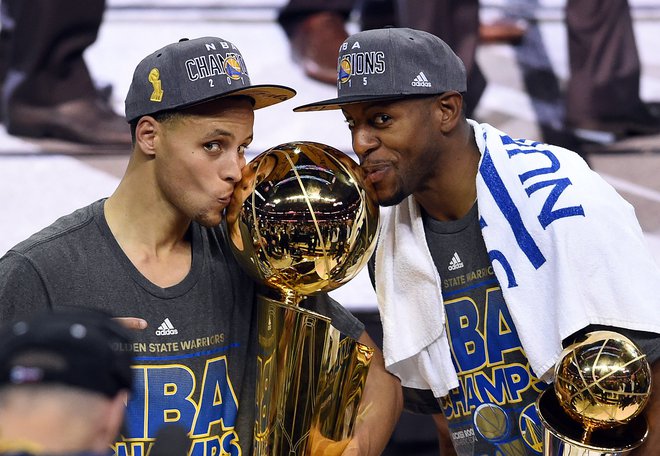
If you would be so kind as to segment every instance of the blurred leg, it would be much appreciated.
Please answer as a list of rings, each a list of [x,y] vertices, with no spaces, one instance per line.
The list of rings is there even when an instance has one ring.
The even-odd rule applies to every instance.
[[[396,16],[396,6],[394,0],[362,0],[360,8],[360,26],[361,30],[368,30],[382,28],[388,26],[398,26],[399,22]]]
[[[294,61],[302,67],[305,74],[314,79],[330,84],[336,84],[337,72],[337,60],[339,47],[348,35],[345,28],[345,23],[355,4],[355,0],[290,0],[279,13],[278,20],[288,37]]]
[[[82,54],[96,39],[105,8],[105,0],[2,0],[2,22],[9,25],[6,36],[2,36],[6,60],[6,73],[3,83],[2,92],[4,120],[9,134],[32,137],[52,137],[80,143],[130,145],[130,132],[124,119],[112,111],[109,105],[98,94]]]
[[[9,55],[10,66],[7,77],[11,80],[7,96],[29,103],[44,104],[56,104],[78,98],[95,96],[95,89],[83,57],[84,50],[95,42],[102,18],[105,5],[104,0],[3,0],[3,8],[5,3],[13,25]]]
[[[403,27],[409,27],[426,31],[434,34],[444,40],[464,62],[467,74],[467,93],[465,98],[468,116],[472,115],[486,86],[486,80],[476,61],[476,50],[479,40],[479,0],[397,0],[399,25]]]
[[[650,134],[660,129],[660,123],[649,111],[640,98],[640,76],[641,68],[628,0],[611,0],[604,3],[597,0],[568,0],[566,7],[566,23],[568,31],[570,74],[566,95],[567,123],[572,126],[581,128],[610,131],[620,135],[644,133],[646,128]]]

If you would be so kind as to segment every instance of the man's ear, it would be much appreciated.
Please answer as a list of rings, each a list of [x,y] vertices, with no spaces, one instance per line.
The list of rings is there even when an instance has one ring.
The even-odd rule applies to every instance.
[[[161,124],[152,117],[150,116],[142,116],[139,120],[136,126],[135,133],[135,142],[143,153],[150,156],[155,155],[155,145],[156,139],[162,128]]]
[[[451,91],[440,95],[436,99],[436,106],[440,121],[440,128],[443,133],[448,133],[454,130],[459,122],[463,117],[463,97],[459,92]]]

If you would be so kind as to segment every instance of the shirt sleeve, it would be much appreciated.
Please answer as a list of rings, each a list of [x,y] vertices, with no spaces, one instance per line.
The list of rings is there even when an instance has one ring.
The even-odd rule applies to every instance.
[[[365,329],[364,324],[358,319],[348,310],[332,298],[326,293],[321,294],[308,297],[302,302],[304,307],[328,317],[331,319],[331,324],[343,334],[357,340],[361,336]]]
[[[646,356],[647,359],[651,365],[659,359],[660,355],[660,335],[655,333],[640,331],[602,325],[590,325],[585,328],[564,341],[564,347],[568,346],[571,342],[573,340],[588,332],[600,330],[605,330],[617,332],[632,340]]]
[[[18,252],[10,251],[0,259],[0,325],[34,315],[36,313],[52,310],[49,300],[47,291],[38,272],[28,258]]]
[[[404,409],[409,412],[417,414],[436,414],[443,412],[438,399],[434,397],[431,390],[419,389],[404,387],[403,388]]]

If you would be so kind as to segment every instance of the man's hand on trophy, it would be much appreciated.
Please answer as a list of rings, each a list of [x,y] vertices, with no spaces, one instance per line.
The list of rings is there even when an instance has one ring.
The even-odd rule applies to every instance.
[[[386,370],[383,354],[366,330],[359,338],[359,342],[374,349],[363,395],[361,399],[352,442],[348,447],[359,448],[359,451],[351,453],[345,452],[344,456],[357,454],[361,455],[376,456],[382,454],[390,438],[403,409],[403,395],[400,380]]]
[[[359,455],[358,446],[348,445],[353,441],[348,438],[339,441],[335,441],[326,437],[315,426],[310,429],[309,440],[312,454],[316,456],[338,456]],[[350,448],[354,448],[349,452],[344,452]]]

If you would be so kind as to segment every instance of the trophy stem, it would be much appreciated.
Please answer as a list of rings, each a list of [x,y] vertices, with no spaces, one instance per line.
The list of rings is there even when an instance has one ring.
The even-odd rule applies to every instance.
[[[284,289],[283,291],[282,289],[283,299],[284,303],[293,306],[297,306],[300,302],[302,300],[302,296],[293,290],[289,289]]]

